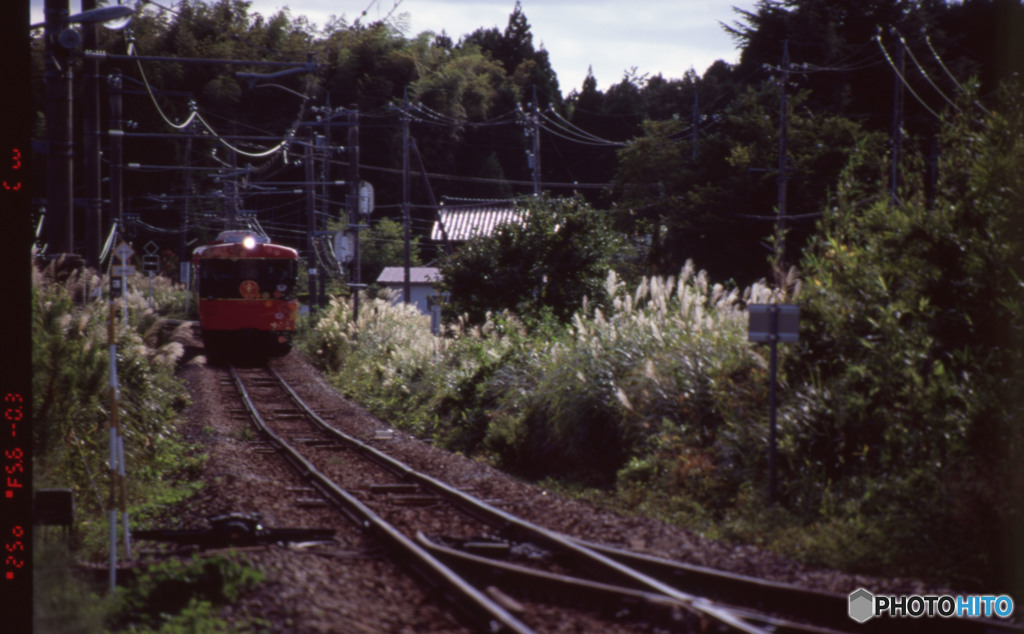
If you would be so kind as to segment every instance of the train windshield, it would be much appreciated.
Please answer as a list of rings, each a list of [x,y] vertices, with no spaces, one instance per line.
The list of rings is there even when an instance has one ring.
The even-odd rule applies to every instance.
[[[200,296],[206,298],[239,299],[293,299],[297,272],[297,261],[289,259],[250,259],[236,260],[211,258],[202,260],[199,267],[198,283]]]

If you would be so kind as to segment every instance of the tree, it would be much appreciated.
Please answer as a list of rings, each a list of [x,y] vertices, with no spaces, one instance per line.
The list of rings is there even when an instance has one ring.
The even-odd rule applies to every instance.
[[[884,163],[879,152],[860,152],[840,183],[836,204],[827,211],[818,238],[802,264],[805,272],[800,350],[787,365],[787,380],[798,386],[784,415],[788,464],[794,482],[801,482],[787,499],[812,511],[831,493],[849,497],[848,513],[884,518],[883,539],[902,554],[890,562],[908,574],[928,560],[931,568],[1005,587],[1020,589],[1022,521],[1024,433],[1019,419],[1024,391],[1024,160],[1024,102],[1018,85],[1006,89],[992,114],[982,116],[969,93],[959,105],[965,114],[949,118],[941,142],[940,179],[933,204],[921,178],[908,178],[897,206],[888,197]]]
[[[531,28],[519,1],[517,0],[504,32],[500,34],[496,28],[478,30],[464,38],[462,45],[473,44],[490,54],[492,58],[503,66],[508,76],[513,78],[522,99],[530,100],[535,90],[541,105],[545,106],[549,103],[561,106],[561,96],[556,75],[550,64],[547,50],[534,48]]]
[[[439,267],[443,278],[442,288],[451,293],[445,316],[450,320],[466,314],[471,324],[484,322],[487,312],[510,311],[527,320],[539,320],[549,314],[562,321],[568,320],[586,299],[600,302],[607,273],[621,251],[621,244],[603,215],[578,198],[556,198],[545,197],[520,201],[523,222],[506,224],[497,228],[492,236],[473,239],[442,261]]]
[[[678,271],[689,258],[719,279],[733,279],[745,285],[769,274],[768,251],[763,244],[773,228],[778,199],[776,171],[779,145],[779,91],[772,83],[749,88],[711,118],[710,132],[701,135],[696,154],[683,121],[648,121],[644,126],[645,135],[632,140],[619,154],[619,166],[615,181],[621,196],[618,226],[630,233],[650,236],[649,267],[653,273],[668,275]],[[826,204],[832,184],[863,131],[852,120],[814,112],[803,106],[809,95],[805,92],[790,99],[787,163],[791,193],[785,212],[799,220],[789,222],[790,263],[798,261],[799,249],[813,228],[813,216]]]
[[[401,223],[387,218],[383,218],[361,237],[360,251],[361,263],[361,274],[364,280],[375,282],[385,267],[404,265],[404,238],[403,227]],[[420,237],[411,238],[410,245],[410,260],[412,266],[422,266],[422,260],[420,253]]]

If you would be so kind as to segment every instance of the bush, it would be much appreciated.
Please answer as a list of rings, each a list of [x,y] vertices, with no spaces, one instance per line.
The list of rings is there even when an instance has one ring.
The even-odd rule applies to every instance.
[[[942,138],[941,182],[933,201],[912,177],[900,193],[901,205],[890,205],[881,179],[864,178],[866,166],[882,162],[877,156],[861,153],[841,182],[835,206],[824,215],[820,238],[806,256],[805,329],[799,352],[791,357],[788,371],[797,386],[782,413],[788,506],[841,524],[861,516],[887,534],[882,554],[887,570],[938,574],[974,585],[984,578],[989,585],[1024,583],[1011,577],[1020,569],[1024,487],[1019,462],[1024,453],[1024,432],[1019,425],[1020,397],[1024,388],[1024,264],[1024,188],[1024,103],[1018,92],[1006,92],[998,113],[976,121],[969,115],[952,118]],[[963,104],[965,112],[976,111],[970,100]]]
[[[604,215],[591,207],[580,198],[555,199],[546,196],[521,202],[522,224],[511,223],[498,226],[492,236],[474,238],[444,259],[439,265],[443,290],[450,293],[450,301],[445,307],[446,321],[464,318],[473,324],[482,324],[490,314],[506,311],[529,323],[542,323],[548,315],[564,323],[581,307],[585,297],[592,302],[601,301],[602,283],[615,257],[622,249],[622,243]]]
[[[109,384],[109,304],[95,297],[92,291],[108,287],[105,280],[83,269],[57,281],[52,270],[33,272],[33,402],[34,484],[36,488],[71,488],[77,505],[71,556],[80,560],[100,560],[106,547],[106,511],[109,487],[107,427],[111,417],[111,398]],[[131,289],[126,295],[128,321],[115,327],[119,391],[118,408],[126,462],[126,504],[132,521],[145,521],[194,492],[199,484],[191,482],[202,465],[202,454],[182,440],[176,430],[180,412],[189,401],[183,382],[175,376],[175,368],[184,351],[176,333],[166,333],[160,313],[167,305],[177,305],[184,295],[167,282],[157,282],[154,307],[150,309],[146,292]],[[62,602],[63,582],[52,587],[40,586],[37,598]],[[122,313],[119,305],[114,315],[119,323]],[[81,604],[82,611],[93,612],[91,605]]]

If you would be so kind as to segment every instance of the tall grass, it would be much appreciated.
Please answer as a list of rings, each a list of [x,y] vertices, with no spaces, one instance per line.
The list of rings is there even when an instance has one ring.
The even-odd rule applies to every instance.
[[[111,414],[108,323],[110,314],[109,304],[94,291],[106,288],[109,281],[83,269],[57,279],[52,268],[33,272],[32,304],[33,472],[35,488],[69,488],[75,493],[76,514],[68,549],[55,556],[52,543],[39,550],[45,570],[36,589],[36,614],[42,617],[36,624],[39,631],[69,631],[77,627],[91,629],[114,604],[102,601],[70,575],[59,571],[73,561],[105,559],[106,507],[109,501],[108,426]],[[148,284],[125,293],[128,321],[122,324],[120,303],[115,311],[120,424],[124,441],[127,478],[126,501],[133,526],[167,519],[169,505],[183,500],[199,486],[194,481],[202,464],[201,452],[181,439],[177,427],[189,396],[174,371],[183,354],[182,332],[168,332],[163,327],[162,311],[183,302],[183,292],[164,278],[156,278],[152,308],[148,296]]]
[[[567,325],[544,321],[530,330],[509,313],[491,314],[479,328],[454,322],[440,338],[430,335],[426,316],[385,299],[366,302],[355,325],[348,302],[337,299],[308,326],[301,340],[339,387],[386,419],[438,444],[484,459],[513,472],[630,511],[661,517],[721,537],[761,544],[809,562],[883,574],[907,572],[948,580],[968,577],[970,558],[941,556],[949,545],[937,538],[919,540],[910,560],[886,539],[898,524],[901,536],[923,529],[943,511],[931,504],[914,504],[913,491],[929,471],[919,468],[908,474],[893,468],[881,477],[834,479],[823,466],[842,456],[834,444],[844,440],[833,428],[843,402],[853,408],[858,393],[839,399],[825,382],[790,385],[788,375],[800,370],[800,346],[780,346],[779,468],[781,505],[767,505],[768,348],[747,342],[747,304],[793,301],[802,287],[793,272],[780,292],[760,283],[744,290],[724,288],[688,264],[677,277],[644,279],[630,288],[612,272],[605,282],[608,301],[600,307],[584,306]],[[887,508],[886,517],[870,509]]]
[[[95,298],[89,290],[106,287],[106,280],[82,270],[60,283],[36,270],[33,283],[33,427],[37,486],[73,488],[81,515],[102,512],[107,474],[107,435],[105,430],[110,418],[108,323],[110,312],[107,301]],[[140,289],[126,292],[128,323],[116,326],[115,337],[118,353],[119,411],[128,472],[128,493],[133,504],[146,506],[167,494],[164,486],[156,486],[170,472],[196,467],[196,461],[185,455],[188,451],[173,428],[179,412],[189,402],[182,382],[174,376],[175,365],[183,354],[182,344],[162,329],[159,303],[150,308],[148,297]],[[119,306],[115,316],[120,323],[122,312]]]
[[[750,450],[762,435],[750,421],[765,414],[762,406],[766,361],[761,351],[746,343],[746,303],[778,300],[763,283],[742,292],[713,284],[690,264],[677,277],[644,279],[631,290],[612,271],[606,280],[607,309],[584,307],[566,327],[547,322],[530,333],[509,313],[492,314],[480,328],[453,323],[442,338],[429,335],[426,318],[408,307],[374,299],[360,313],[359,324],[353,324],[348,302],[336,299],[304,337],[308,348],[345,392],[394,422],[460,451],[483,453],[502,466],[531,477],[561,476],[592,484],[610,485],[621,478],[634,482],[655,478],[679,487],[718,468],[731,474],[730,482],[738,482],[759,465],[761,452]],[[737,385],[746,390],[746,398],[736,398]]]

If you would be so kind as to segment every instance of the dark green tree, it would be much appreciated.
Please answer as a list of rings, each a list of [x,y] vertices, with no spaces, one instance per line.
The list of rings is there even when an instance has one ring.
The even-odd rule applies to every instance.
[[[942,136],[939,186],[932,204],[920,178],[908,178],[897,206],[887,195],[885,169],[877,150],[860,153],[840,183],[836,204],[826,212],[820,235],[803,263],[807,282],[801,297],[801,348],[788,367],[788,380],[801,387],[790,397],[785,420],[789,481],[800,484],[789,490],[788,503],[818,512],[829,487],[852,500],[847,511],[878,520],[894,568],[909,573],[927,568],[971,583],[1021,589],[1024,481],[1019,464],[1024,455],[1024,433],[1019,418],[1024,390],[1024,187],[1024,105],[1018,88],[1007,90],[990,116],[976,109],[969,95],[960,105],[966,115],[951,117]]]
[[[361,275],[364,280],[370,283],[376,281],[383,269],[390,266],[404,266],[404,232],[402,223],[388,218],[383,218],[372,226],[370,230],[362,234],[360,247],[361,263]],[[410,240],[410,266],[422,266],[422,259],[420,253],[420,239],[417,235]]]
[[[597,303],[603,298],[603,284],[609,270],[621,253],[621,244],[604,215],[578,198],[545,198],[521,200],[519,206],[524,222],[501,225],[491,236],[472,239],[440,263],[444,289],[452,294],[446,308],[446,318],[454,319],[465,314],[471,323],[483,323],[487,313],[508,310],[527,320],[540,320],[549,315],[563,322],[582,306],[585,298]]]

